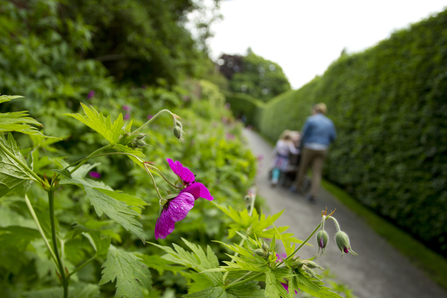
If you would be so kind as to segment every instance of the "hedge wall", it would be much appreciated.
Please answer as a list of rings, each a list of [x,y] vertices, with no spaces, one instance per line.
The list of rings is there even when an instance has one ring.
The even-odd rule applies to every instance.
[[[275,140],[283,129],[300,129],[312,103],[324,102],[328,105],[329,115],[336,125],[338,138],[330,150],[324,173],[328,179],[344,187],[363,203],[406,230],[437,252],[447,256],[447,39],[447,10],[406,29],[396,32],[388,39],[362,53],[342,56],[328,68],[322,77],[317,78],[297,91],[285,94],[267,105],[261,116],[261,132]]]
[[[253,125],[257,126],[259,122],[260,114],[264,106],[264,103],[248,95],[240,93],[224,92],[227,103],[230,103],[231,109],[236,117],[239,117],[243,115],[247,116],[247,124]]]

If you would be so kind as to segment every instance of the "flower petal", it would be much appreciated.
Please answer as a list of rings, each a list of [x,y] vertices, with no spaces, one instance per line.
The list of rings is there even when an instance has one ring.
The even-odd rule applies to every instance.
[[[171,169],[177,175],[185,182],[189,184],[193,183],[195,181],[195,177],[193,173],[187,168],[182,165],[179,161],[175,161],[175,162],[171,159],[168,158],[167,160]]]
[[[158,239],[160,238],[163,239],[173,231],[175,227],[175,223],[166,212],[168,210],[164,209],[163,208],[162,212],[157,220],[155,227],[155,238]]]
[[[193,195],[195,199],[198,199],[200,197],[211,201],[212,200],[214,199],[211,195],[209,191],[202,183],[196,182],[195,182],[181,191],[181,193],[187,192]]]
[[[176,197],[168,202],[168,206],[166,210],[166,214],[175,222],[181,221],[181,220],[185,218],[189,211],[193,208],[195,200],[194,199],[193,195],[187,192],[182,192],[184,193],[181,193]]]

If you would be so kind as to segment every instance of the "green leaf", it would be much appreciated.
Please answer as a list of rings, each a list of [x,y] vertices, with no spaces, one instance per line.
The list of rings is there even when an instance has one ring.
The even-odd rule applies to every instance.
[[[214,287],[210,287],[202,291],[186,295],[182,297],[189,298],[203,298],[208,297],[231,298],[265,298],[264,290],[261,290],[257,283],[258,282],[248,282],[248,283],[240,285],[226,289],[221,286]]]
[[[17,226],[9,226],[4,228],[0,227],[0,250],[7,249],[5,248],[11,249],[15,249],[24,250],[31,241],[40,237],[40,233],[35,229],[25,227]]]
[[[132,254],[118,249],[111,245],[108,252],[106,261],[103,265],[102,277],[98,285],[102,285],[109,282],[114,282],[116,279],[116,289],[115,298],[120,298],[124,297],[129,298],[141,298],[144,296],[141,290],[141,286],[150,289],[152,284],[150,272],[145,264],[141,262],[139,258]]]
[[[140,214],[141,214],[142,209],[149,204],[147,203],[143,200],[135,196],[124,193],[120,191],[113,191],[105,189],[99,189],[101,192],[117,200],[125,203],[130,206],[134,210]]]
[[[292,283],[294,288],[298,288],[303,291],[313,296],[313,297],[322,298],[340,298],[343,297],[334,292],[330,291],[330,288],[320,286],[321,282],[317,281],[320,284],[318,284],[305,275],[303,274],[295,274],[291,280],[291,284]]]
[[[109,236],[103,235],[100,231],[94,230],[88,228],[82,225],[75,222],[72,223],[73,233],[71,237],[70,234],[67,234],[66,237],[72,238],[76,237],[77,235],[81,234],[88,239],[95,250],[98,257],[104,257],[107,253],[110,245],[111,239]]]
[[[92,107],[90,108],[85,105],[81,103],[85,116],[78,114],[63,114],[72,117],[83,123],[94,130],[100,134],[108,141],[112,144],[116,144],[119,140],[120,136],[124,134],[130,130],[129,125],[125,126],[122,114],[119,114],[118,118],[112,123],[111,116],[106,117],[101,113],[97,111]]]
[[[4,196],[8,192],[28,180],[32,180],[36,181],[36,179],[32,176],[32,172],[26,164],[26,162],[24,158],[20,152],[14,139],[10,133],[7,140],[4,136],[0,136],[0,197]]]
[[[24,111],[19,112],[5,113],[0,113],[0,133],[5,132],[18,132],[30,135],[37,135],[45,137],[35,126],[42,127],[44,126],[34,119],[28,116],[28,112]],[[21,98],[23,96],[10,96],[2,95],[0,98],[0,103],[7,102],[13,99],[17,98]]]
[[[90,284],[79,283],[69,287],[69,298],[94,298],[99,297],[100,293],[98,285]],[[24,297],[29,298],[58,298],[63,297],[63,288],[59,286],[55,287],[41,290],[31,291],[24,293]]]
[[[169,254],[163,256],[163,258],[174,263],[180,264],[187,267],[191,268],[199,272],[209,269],[219,268],[219,262],[216,256],[209,246],[207,246],[207,253],[199,246],[195,244],[188,242],[186,239],[182,238],[183,242],[192,250],[192,253],[187,251],[181,247],[173,243],[175,250],[171,248],[166,246],[162,246],[154,243],[149,243],[160,248]],[[215,285],[223,285],[223,274],[220,272],[203,272],[213,283]]]
[[[109,188],[109,190],[96,187],[101,185],[97,182],[92,180],[78,178],[76,179],[67,179],[61,180],[61,184],[72,184],[77,185],[83,188],[86,194],[86,197],[90,199],[90,201],[99,217],[105,214],[110,218],[121,225],[127,230],[135,234],[144,242],[145,237],[142,228],[142,224],[135,218],[140,216],[139,213],[132,209],[132,206],[128,206],[124,201],[117,200],[116,198],[123,199],[127,199],[128,197],[119,192],[115,192]],[[141,202],[137,204],[138,208],[142,208],[143,206]],[[130,196],[135,203],[135,197]]]
[[[278,281],[276,276],[274,272],[270,270],[266,272],[266,284],[265,293],[266,297],[276,298],[285,297],[289,296],[289,295],[282,284]]]
[[[173,263],[169,261],[164,259],[161,256],[153,254],[155,255],[137,254],[139,253],[135,254],[141,259],[143,263],[147,265],[150,268],[157,270],[160,275],[162,275],[165,269],[166,270],[176,272],[183,270],[186,267],[174,266],[173,267]]]

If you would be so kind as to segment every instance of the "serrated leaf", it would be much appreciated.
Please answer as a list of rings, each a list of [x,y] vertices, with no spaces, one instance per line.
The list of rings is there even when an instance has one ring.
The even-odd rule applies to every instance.
[[[57,169],[51,169],[50,171],[57,173],[65,177],[66,178],[72,178],[71,174],[68,170],[64,169],[61,170]]]
[[[1,197],[16,187],[29,180],[36,180],[31,174],[31,169],[27,166],[24,158],[20,152],[14,139],[10,133],[7,140],[4,136],[0,136],[0,197]]]
[[[140,216],[139,213],[134,210],[124,202],[116,199],[111,195],[122,198],[122,193],[116,193],[110,189],[97,188],[98,182],[85,179],[78,178],[76,179],[67,179],[61,180],[60,184],[74,184],[83,188],[86,194],[86,197],[90,199],[90,201],[99,217],[105,214],[110,218],[124,227],[128,231],[132,232],[144,242],[145,237],[142,228],[142,224],[135,218]]]
[[[111,116],[106,117],[101,113],[97,112],[92,106],[91,108],[81,103],[85,116],[78,114],[63,114],[72,117],[83,123],[94,130],[100,134],[108,141],[112,144],[116,144],[119,140],[121,135],[127,132],[128,126],[125,126],[122,114],[119,114],[118,118],[112,123]]]
[[[143,263],[147,265],[150,268],[157,270],[160,275],[162,275],[165,269],[166,270],[176,272],[183,270],[186,267],[174,266],[172,265],[175,264],[171,262],[162,258],[161,256],[157,255],[153,255],[139,254],[135,254],[141,259]]]
[[[221,286],[214,287],[210,287],[199,292],[194,293],[182,296],[188,298],[203,298],[207,297],[232,298],[265,298],[264,291],[260,289],[256,282],[248,282],[248,283],[226,289]]]
[[[313,296],[313,297],[322,298],[341,298],[343,297],[334,292],[330,291],[330,288],[321,286],[316,283],[308,277],[303,274],[295,274],[292,279],[291,281],[293,284],[294,288],[298,288],[303,291]]]
[[[98,286],[93,284],[85,284],[81,283],[69,287],[69,298],[94,298],[99,297],[100,292]],[[44,289],[42,290],[30,291],[23,294],[25,298],[58,298],[63,297],[63,287],[54,287],[52,288]]]
[[[21,112],[0,113],[0,132],[18,132],[30,135],[38,135],[44,137],[46,137],[34,126],[43,127],[43,125],[34,119],[28,116],[28,111],[19,111]],[[10,96],[2,95],[0,98],[0,103],[7,102],[13,99],[23,97],[21,96]]]
[[[17,226],[9,226],[7,227],[0,227],[0,249],[15,249],[24,250],[31,241],[40,237],[40,233],[35,229],[25,227]]]
[[[202,272],[205,270],[210,269],[219,268],[219,262],[216,256],[209,246],[207,246],[207,252],[205,252],[200,246],[193,244],[182,238],[183,242],[193,251],[192,253],[187,251],[181,247],[173,243],[175,250],[170,247],[164,246],[159,245],[154,243],[149,243],[160,248],[169,254],[163,256],[163,258],[174,263],[182,265],[193,269],[204,274],[212,281],[214,285],[223,285],[223,274],[219,272]]]
[[[109,196],[112,197],[117,200],[125,203],[138,213],[141,214],[142,209],[149,204],[147,203],[143,200],[138,197],[131,195],[118,191],[113,191],[105,189],[99,189],[100,191]]]
[[[103,264],[102,277],[98,285],[102,285],[109,282],[114,282],[116,279],[116,289],[115,298],[142,298],[143,294],[140,287],[151,289],[151,277],[150,272],[145,264],[144,265],[138,257],[130,253],[118,249],[111,245],[108,252],[106,262]]]
[[[270,270],[266,272],[266,284],[265,293],[266,297],[275,298],[285,297],[289,296],[287,290],[286,291],[284,287],[277,279],[277,278],[272,270]]]

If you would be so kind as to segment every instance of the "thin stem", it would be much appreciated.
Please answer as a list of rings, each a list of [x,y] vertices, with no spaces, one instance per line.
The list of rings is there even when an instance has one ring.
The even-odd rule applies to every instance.
[[[258,273],[252,276],[247,279],[241,281],[235,282],[232,283],[225,287],[225,289],[228,289],[230,287],[237,286],[235,285],[243,284],[252,280],[262,275],[263,274],[265,273],[261,272],[259,273]]]
[[[338,233],[340,231],[340,227],[337,221],[334,217],[330,216],[329,216],[326,218],[333,220],[334,223],[336,227]]]
[[[53,246],[57,261],[59,267],[59,271],[61,278],[62,285],[64,289],[64,298],[68,298],[68,280],[66,276],[66,274],[64,270],[64,266],[61,258],[60,258],[57,244],[56,229],[55,223],[54,208],[54,189],[53,191],[52,189],[48,191],[50,218],[52,237]]]
[[[315,229],[303,243],[291,254],[285,259],[276,265],[276,267],[278,267],[282,264],[287,260],[290,258],[304,246],[309,240],[318,230],[321,225],[321,222]]]
[[[33,208],[29,199],[25,193],[25,201],[32,216],[41,235],[52,257],[56,264],[57,264],[57,260],[56,256],[53,251],[46,237],[38,219]]]
[[[72,165],[78,163],[80,163],[77,166],[70,170],[70,174],[71,173],[75,172],[78,168],[84,164],[85,162],[96,154],[112,146],[113,145],[109,145],[111,144],[104,146],[98,149],[93,152],[88,156],[87,157],[77,161],[76,162],[71,164]]]
[[[157,167],[151,165],[146,163],[146,166],[148,166],[152,169],[153,169],[157,170],[161,177],[169,184],[173,187],[175,188],[182,189],[181,187],[178,187],[169,181],[162,173]]]
[[[146,165],[145,168],[146,172],[150,175],[152,181],[155,189],[161,201],[162,199],[163,201],[163,197],[161,195],[155,182],[155,180],[152,174],[149,169],[147,169]]]
[[[169,114],[173,115],[173,113],[166,109],[162,109],[164,110],[161,110],[149,120],[133,132],[132,133],[131,135],[134,135],[140,132],[142,129],[153,121],[164,112],[168,112]]]
[[[69,274],[68,274],[67,278],[71,278],[69,277],[83,268],[91,262],[97,258],[96,253],[95,255],[83,263],[78,267],[75,269]]]

